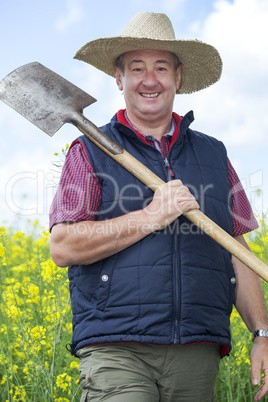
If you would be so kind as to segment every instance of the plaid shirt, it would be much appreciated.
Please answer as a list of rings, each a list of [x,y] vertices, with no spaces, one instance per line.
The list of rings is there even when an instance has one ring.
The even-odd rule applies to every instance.
[[[81,142],[75,141],[69,150],[63,167],[59,185],[50,209],[50,229],[54,224],[68,221],[75,222],[86,220],[95,220],[101,202],[102,196],[101,186],[94,172],[93,168],[85,150]],[[228,158],[228,175],[232,198],[233,226],[233,237],[239,236],[256,229],[258,225],[249,202],[242,185],[231,163]],[[173,118],[176,126],[174,135],[163,135],[160,141],[156,141],[152,136],[146,136],[133,127],[122,110],[117,113],[118,122],[119,121],[133,129],[140,138],[161,152],[163,159],[167,157],[171,145],[176,139],[178,135],[179,122],[181,118],[174,113]]]

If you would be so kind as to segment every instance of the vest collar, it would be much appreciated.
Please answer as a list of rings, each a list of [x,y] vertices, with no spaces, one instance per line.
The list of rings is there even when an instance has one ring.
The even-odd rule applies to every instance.
[[[181,118],[181,117],[174,113],[173,114],[175,121],[180,121],[179,124],[179,134],[175,141],[175,143],[177,142],[181,143],[190,125],[194,120],[194,116],[193,111],[189,111],[186,115]],[[124,113],[124,110],[121,110],[115,114],[111,120],[111,124],[114,128],[135,139],[139,139],[136,133],[130,127],[123,123],[124,119],[122,117]],[[145,144],[146,140],[144,141],[140,139],[139,140],[144,142]],[[173,145],[173,141],[172,140],[171,146]]]

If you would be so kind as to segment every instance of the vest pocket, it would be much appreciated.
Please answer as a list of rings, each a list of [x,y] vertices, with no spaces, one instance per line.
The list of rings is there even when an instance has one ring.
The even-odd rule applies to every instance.
[[[226,269],[228,281],[229,288],[228,301],[227,310],[228,314],[231,314],[233,307],[235,297],[236,283],[236,277],[233,265],[230,259],[232,258],[230,257],[228,252],[228,256],[226,256],[227,252],[226,253],[225,251],[224,256],[226,263]]]
[[[98,286],[96,292],[96,306],[97,310],[104,311],[109,298],[110,291],[113,273],[116,257],[117,256],[114,256],[109,258],[109,265],[104,262],[102,263],[102,267],[101,267]]]

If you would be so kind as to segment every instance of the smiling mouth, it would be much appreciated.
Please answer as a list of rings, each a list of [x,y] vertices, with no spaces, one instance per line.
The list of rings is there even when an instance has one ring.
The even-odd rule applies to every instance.
[[[151,94],[147,93],[141,93],[141,96],[148,98],[156,98],[160,93],[158,92],[156,93],[149,93]]]

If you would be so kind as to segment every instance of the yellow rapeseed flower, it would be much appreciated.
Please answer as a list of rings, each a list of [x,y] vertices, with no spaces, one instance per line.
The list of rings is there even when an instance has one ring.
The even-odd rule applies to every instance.
[[[57,378],[56,383],[57,387],[61,388],[64,391],[66,391],[67,388],[70,387],[71,383],[71,377],[66,373],[64,373],[57,376]]]
[[[79,362],[77,361],[72,361],[70,364],[70,368],[75,369],[77,369],[78,371],[79,367]]]
[[[31,332],[31,335],[34,340],[38,340],[44,337],[47,330],[41,326],[37,326],[33,328],[32,328],[30,332]]]
[[[40,288],[36,285],[31,283],[28,287],[28,299],[26,301],[27,304],[38,304],[40,300],[39,289]]]
[[[19,231],[15,233],[14,234],[12,237],[13,240],[21,240],[25,238],[25,233]]]
[[[2,259],[5,255],[5,250],[7,249],[3,246],[4,245],[0,243],[0,256]]]
[[[18,373],[18,366],[15,364],[13,364],[12,369],[13,367],[13,372],[16,373]]]

